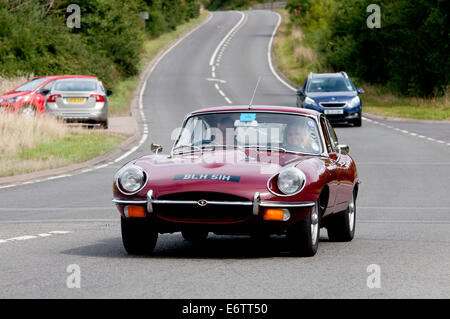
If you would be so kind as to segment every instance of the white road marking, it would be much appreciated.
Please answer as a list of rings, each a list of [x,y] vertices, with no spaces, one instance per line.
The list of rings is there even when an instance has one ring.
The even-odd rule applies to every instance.
[[[225,100],[230,104],[232,104],[232,101],[227,97],[225,97]]]
[[[5,243],[19,241],[23,241],[33,239],[49,237],[53,235],[60,235],[74,233],[71,231],[65,231],[58,230],[54,231],[51,231],[47,233],[42,233],[35,235],[27,235],[19,236],[7,239],[0,239],[0,244]]]
[[[245,17],[245,15],[241,12],[236,12],[239,13],[241,15],[241,19],[238,22],[230,31],[222,40],[216,48],[210,60],[210,66],[213,66],[217,55],[219,51],[225,42],[231,35],[242,23]]]

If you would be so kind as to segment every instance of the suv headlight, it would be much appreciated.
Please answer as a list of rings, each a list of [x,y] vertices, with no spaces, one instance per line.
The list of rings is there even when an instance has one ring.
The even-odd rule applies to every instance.
[[[145,186],[146,182],[146,174],[143,169],[137,166],[127,166],[118,172],[116,184],[120,191],[125,194],[130,195],[134,194],[138,192]]]
[[[355,97],[349,102],[349,106],[352,107],[353,107],[357,106],[360,102],[360,98],[361,97],[357,96]]]
[[[305,104],[316,105],[316,102],[312,99],[310,97],[306,97],[304,101]]]
[[[306,182],[306,176],[302,171],[295,167],[291,167],[283,170],[280,172],[277,181],[277,185],[279,190],[283,193],[287,195],[293,195],[301,191],[304,186]]]

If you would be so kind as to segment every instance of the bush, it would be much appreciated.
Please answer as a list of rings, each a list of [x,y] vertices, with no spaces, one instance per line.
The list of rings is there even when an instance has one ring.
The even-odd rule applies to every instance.
[[[448,87],[450,70],[449,37],[450,31],[449,20],[450,2],[443,0],[420,0],[416,1],[400,0],[383,0],[377,1],[381,8],[381,28],[369,29],[366,24],[366,19],[371,14],[366,12],[366,7],[374,1],[368,0],[325,0],[309,1],[289,0],[291,19],[302,26],[306,35],[306,39],[323,57],[329,65],[337,71],[343,70],[365,81],[385,85],[397,92],[412,96],[423,96],[442,95]],[[301,3],[307,4],[298,17],[294,14],[293,8]]]

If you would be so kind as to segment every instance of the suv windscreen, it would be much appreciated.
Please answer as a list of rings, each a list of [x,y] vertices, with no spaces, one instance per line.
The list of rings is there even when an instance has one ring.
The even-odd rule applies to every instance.
[[[310,80],[307,86],[307,92],[317,93],[324,92],[346,92],[353,91],[356,89],[348,78],[334,77],[327,78],[314,78]]]

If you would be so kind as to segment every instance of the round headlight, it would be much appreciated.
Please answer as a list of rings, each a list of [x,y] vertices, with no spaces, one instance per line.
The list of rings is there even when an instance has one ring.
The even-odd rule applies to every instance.
[[[278,175],[277,185],[280,191],[286,195],[290,195],[294,194],[298,192],[302,189],[305,184],[306,180],[304,173],[295,167],[291,167],[280,172],[279,177]]]
[[[140,168],[136,166],[131,166],[124,169],[119,173],[118,180],[119,188],[126,193],[130,194],[131,193],[135,193],[142,189],[145,183],[145,175],[144,171]]]

